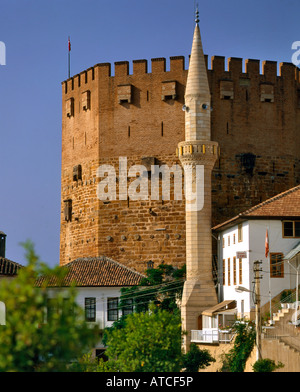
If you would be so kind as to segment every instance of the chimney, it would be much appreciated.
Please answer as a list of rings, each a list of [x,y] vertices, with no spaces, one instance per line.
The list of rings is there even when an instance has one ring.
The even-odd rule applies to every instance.
[[[0,257],[5,258],[6,242],[6,235],[5,233],[0,231]]]

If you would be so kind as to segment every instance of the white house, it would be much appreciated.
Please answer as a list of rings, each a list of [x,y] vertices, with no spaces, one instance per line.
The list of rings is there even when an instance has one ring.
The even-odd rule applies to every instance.
[[[260,261],[260,292],[261,306],[267,308],[267,304],[271,304],[271,300],[285,290],[295,289],[297,272],[285,256],[300,243],[300,186],[297,186],[241,213],[235,217],[213,228],[214,232],[218,238],[218,266],[221,291],[221,300],[236,300],[238,317],[247,317],[253,319],[255,307],[254,300],[254,261]],[[266,253],[266,239],[268,248]]]
[[[112,326],[113,322],[119,319],[122,314],[132,313],[133,309],[132,300],[127,300],[126,308],[120,309],[119,303],[121,292],[121,288],[138,285],[144,275],[117,262],[109,258],[103,256],[92,258],[79,258],[61,267],[67,269],[66,277],[65,275],[62,283],[58,283],[57,279],[49,280],[47,284],[49,299],[48,311],[51,311],[51,301],[53,298],[53,306],[55,306],[55,298],[58,292],[62,293],[65,288],[75,284],[77,293],[76,302],[84,309],[86,321],[90,323],[97,323],[101,329]],[[103,346],[100,341],[96,348],[96,352],[102,350]],[[43,277],[36,283],[37,287],[41,286],[43,282]]]
[[[300,186],[297,186],[243,212],[229,220],[213,228],[213,234],[218,240],[218,272],[219,304],[203,312],[198,326],[198,330],[192,331],[192,341],[199,343],[215,343],[230,342],[233,336],[230,327],[237,318],[255,319],[255,312],[254,263],[259,260],[260,292],[261,308],[272,315],[272,300],[286,290],[294,289],[299,282],[300,264]]]

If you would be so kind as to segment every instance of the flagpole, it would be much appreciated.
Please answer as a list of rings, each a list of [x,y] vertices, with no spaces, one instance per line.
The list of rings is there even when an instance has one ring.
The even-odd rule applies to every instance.
[[[71,48],[70,37],[68,37],[68,78],[70,78],[70,54]]]

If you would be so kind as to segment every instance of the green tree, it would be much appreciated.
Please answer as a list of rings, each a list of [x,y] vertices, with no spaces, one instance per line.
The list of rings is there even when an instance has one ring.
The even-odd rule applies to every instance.
[[[256,361],[252,367],[254,372],[272,372],[276,370],[277,369],[284,367],[284,365],[280,362],[276,365],[275,361],[267,358],[265,359],[261,359]]]
[[[255,343],[256,334],[252,324],[244,322],[246,323],[236,323],[234,327],[236,335],[233,348],[229,352],[223,356],[223,362],[221,370],[223,372],[243,372],[244,370],[247,359],[251,353]]]
[[[165,310],[156,308],[155,305],[151,305],[148,310],[150,311],[130,314],[126,318],[126,322],[124,327],[119,329],[114,329],[108,332],[106,354],[111,362],[113,360],[115,368],[122,372],[166,372],[179,371],[182,366],[181,337],[181,322],[179,312],[171,313]]]
[[[129,301],[132,301],[136,312],[143,312],[147,311],[149,304],[153,303],[157,305],[162,309],[165,309],[171,311],[178,309],[177,300],[181,298],[186,270],[185,265],[179,269],[167,264],[161,264],[156,268],[151,268],[146,270],[146,277],[142,279],[138,286],[133,286],[135,287],[121,289],[120,307],[126,307]]]
[[[6,325],[0,327],[0,371],[66,371],[70,362],[88,352],[96,342],[99,336],[97,327],[91,328],[85,323],[82,310],[76,303],[76,292],[74,287],[64,289],[63,293],[59,293],[56,298],[56,307],[54,312],[46,318],[46,311],[49,298],[47,287],[48,279],[63,279],[63,269],[59,267],[52,269],[41,263],[35,253],[33,244],[28,241],[25,245],[28,264],[20,270],[17,277],[13,281],[5,280],[1,281],[0,288],[0,300],[6,304]],[[42,287],[36,287],[37,278],[44,276]]]
[[[196,344],[192,343],[190,346],[190,349],[187,354],[184,355],[183,360],[183,367],[185,368],[184,372],[196,372],[200,369],[203,369],[210,365],[211,363],[217,361],[211,355],[208,350],[205,349],[201,350]]]

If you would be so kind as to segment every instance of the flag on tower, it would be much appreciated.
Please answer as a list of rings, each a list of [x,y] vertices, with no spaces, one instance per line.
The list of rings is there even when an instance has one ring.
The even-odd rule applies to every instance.
[[[266,230],[265,245],[265,256],[267,259],[269,252],[269,240],[268,233],[268,229]]]
[[[70,37],[68,37],[68,78],[70,78],[70,56],[71,46]]]

